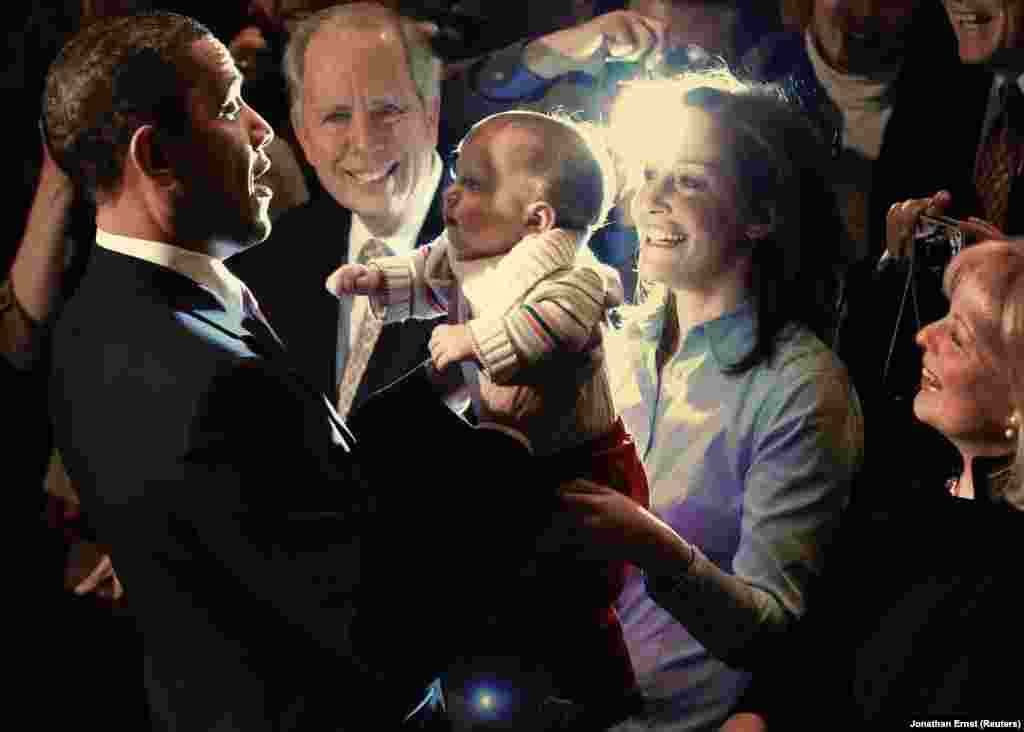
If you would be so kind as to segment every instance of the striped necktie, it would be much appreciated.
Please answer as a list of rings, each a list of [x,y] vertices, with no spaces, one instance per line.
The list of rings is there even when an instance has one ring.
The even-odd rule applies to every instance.
[[[343,419],[347,416],[357,393],[361,381],[383,327],[382,321],[375,317],[367,305],[358,328],[357,335],[350,352],[343,372],[339,381],[337,410]],[[375,259],[393,255],[393,251],[384,243],[376,239],[370,239],[363,246],[356,260],[358,264],[366,264]]]
[[[1015,80],[1009,80],[1000,88],[1000,111],[977,154],[975,170],[975,184],[982,206],[982,217],[1003,231],[1007,230],[1011,186],[1023,162],[1020,136],[1013,126],[1024,121],[1022,114],[1022,93]]]

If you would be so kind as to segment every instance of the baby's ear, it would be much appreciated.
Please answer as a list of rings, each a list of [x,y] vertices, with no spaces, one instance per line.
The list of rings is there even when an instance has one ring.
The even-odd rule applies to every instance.
[[[528,230],[533,234],[538,234],[543,233],[552,229],[557,225],[555,209],[548,202],[541,200],[533,203],[529,204],[526,210],[527,217],[526,224]]]

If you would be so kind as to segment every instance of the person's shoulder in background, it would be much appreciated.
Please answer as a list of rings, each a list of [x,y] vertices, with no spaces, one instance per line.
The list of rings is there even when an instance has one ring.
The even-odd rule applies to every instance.
[[[806,59],[805,37],[803,32],[789,30],[768,34],[743,54],[740,61],[740,72],[748,78],[764,82],[773,82],[790,73]]]

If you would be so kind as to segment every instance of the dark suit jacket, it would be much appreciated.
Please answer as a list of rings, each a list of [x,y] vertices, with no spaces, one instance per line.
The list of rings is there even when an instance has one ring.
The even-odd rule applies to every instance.
[[[164,730],[263,730],[336,729],[357,704],[367,703],[383,725],[407,712],[434,671],[412,680],[399,671],[384,690],[370,685],[355,664],[350,633],[355,594],[360,586],[363,521],[369,498],[354,458],[333,444],[324,398],[293,371],[273,342],[244,327],[239,313],[225,312],[209,294],[176,272],[97,247],[79,291],[67,307],[55,333],[51,395],[55,439],[99,537],[110,548],[145,639],[147,680],[155,727]]]
[[[339,321],[339,303],[325,288],[327,276],[347,261],[351,212],[339,206],[329,194],[322,193],[311,201],[286,213],[275,223],[270,238],[260,245],[227,260],[228,267],[251,287],[265,312],[298,364],[318,388],[336,400],[339,374],[336,367]],[[353,413],[364,403],[368,395],[390,384],[429,357],[426,345],[437,321],[412,321],[384,326],[352,406]],[[419,237],[419,242],[424,245],[441,233],[443,226],[438,190]]]
[[[525,449],[497,431],[472,431],[414,377],[368,400],[363,411],[371,431],[359,437],[354,453],[346,453],[333,442],[325,396],[300,375],[266,329],[222,308],[205,290],[171,270],[97,247],[81,286],[63,314],[54,337],[51,406],[56,441],[99,539],[109,547],[142,631],[146,652],[146,674],[155,727],[160,730],[261,731],[338,729],[372,714],[374,729],[395,729],[454,655],[465,651],[466,628],[518,589],[509,577],[549,509],[547,496],[536,490],[509,502],[507,497],[534,483]],[[482,489],[468,470],[462,480],[444,469],[444,461],[423,462],[458,444],[488,463],[504,466]],[[419,561],[426,551],[449,557],[473,548],[461,563],[469,577],[501,575],[502,583],[462,581],[439,588],[437,574]],[[371,429],[397,419],[414,419],[425,428],[397,460],[389,433]],[[508,506],[502,526],[492,527],[475,517],[484,493]]]

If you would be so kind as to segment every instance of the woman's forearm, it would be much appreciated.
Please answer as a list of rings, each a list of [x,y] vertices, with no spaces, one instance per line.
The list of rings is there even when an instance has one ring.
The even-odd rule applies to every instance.
[[[72,186],[65,176],[50,163],[45,162],[29,213],[23,237],[12,265],[7,286],[11,301],[0,315],[0,350],[16,367],[27,368],[38,356],[40,328],[51,320],[61,299],[66,256],[67,241],[65,235],[74,195]]]
[[[769,593],[751,585],[741,578],[724,572],[695,548],[673,532],[669,535],[659,530],[650,559],[642,566],[647,576],[648,589],[652,599],[667,611],[682,625],[714,656],[734,666],[745,666],[749,657],[766,637],[785,630],[792,619],[778,600]]]
[[[65,236],[74,191],[67,181],[43,172],[29,213],[24,235],[11,270],[11,281],[21,307],[37,323],[45,323],[50,319],[60,298],[67,244]]]

